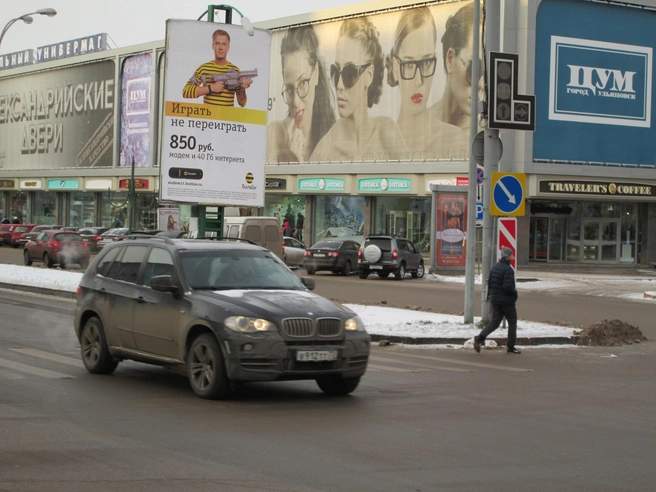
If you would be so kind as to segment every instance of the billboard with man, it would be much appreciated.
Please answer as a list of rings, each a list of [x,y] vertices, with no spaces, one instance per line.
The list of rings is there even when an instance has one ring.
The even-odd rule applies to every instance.
[[[267,31],[256,28],[253,36],[249,36],[241,26],[195,21],[169,20],[167,24],[165,84],[165,108],[162,133],[161,172],[161,199],[169,201],[244,206],[264,206],[265,175],[266,122],[271,34]]]

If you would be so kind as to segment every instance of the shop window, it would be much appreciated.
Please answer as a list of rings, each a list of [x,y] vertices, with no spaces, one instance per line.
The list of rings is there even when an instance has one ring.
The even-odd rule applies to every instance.
[[[410,240],[420,252],[429,252],[430,238],[431,198],[403,197],[376,197],[374,211],[373,230],[375,234],[394,235],[404,237]]]
[[[38,191],[34,193],[32,209],[32,215],[34,223],[48,225],[54,225],[58,224],[58,216],[56,192]]]
[[[315,232],[315,236],[310,244],[326,238],[339,238],[343,240],[353,240],[363,245],[364,239],[363,231],[364,225],[364,220],[365,198],[362,196],[319,196],[316,200],[316,205],[313,219]]]

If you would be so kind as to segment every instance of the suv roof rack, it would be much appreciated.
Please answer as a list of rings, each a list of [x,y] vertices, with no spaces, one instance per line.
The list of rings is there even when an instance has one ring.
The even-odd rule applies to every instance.
[[[132,239],[130,240],[143,239],[151,239],[162,240],[168,244],[175,244],[172,238],[171,238],[164,236],[160,236],[145,234],[130,234],[125,236],[125,240]]]
[[[258,245],[257,243],[251,240],[243,238],[228,237],[220,236],[208,236],[204,237],[197,237],[192,239],[199,240],[204,240],[227,241],[241,241],[254,245]]]

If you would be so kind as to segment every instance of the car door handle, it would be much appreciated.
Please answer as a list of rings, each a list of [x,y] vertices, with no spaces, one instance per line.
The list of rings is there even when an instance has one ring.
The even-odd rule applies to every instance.
[[[138,303],[142,304],[146,303],[146,301],[143,296],[139,296],[136,300]]]
[[[100,290],[99,288],[99,293],[102,294],[106,294],[107,292],[105,288],[101,288]]]

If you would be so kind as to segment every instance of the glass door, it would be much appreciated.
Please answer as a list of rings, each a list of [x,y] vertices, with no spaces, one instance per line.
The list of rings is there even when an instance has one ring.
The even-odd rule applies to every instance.
[[[601,231],[602,235],[601,240],[601,261],[619,262],[619,221],[612,220],[614,221],[601,221]]]
[[[619,262],[619,227],[620,223],[618,219],[608,220],[585,220],[584,227],[583,261],[592,262]]]
[[[549,222],[549,238],[548,261],[564,261],[564,254],[565,236],[564,232],[566,227],[566,218],[551,218]]]
[[[529,260],[546,261],[547,259],[548,243],[548,233],[547,235],[549,219],[548,217],[532,217],[530,226],[529,249]]]

